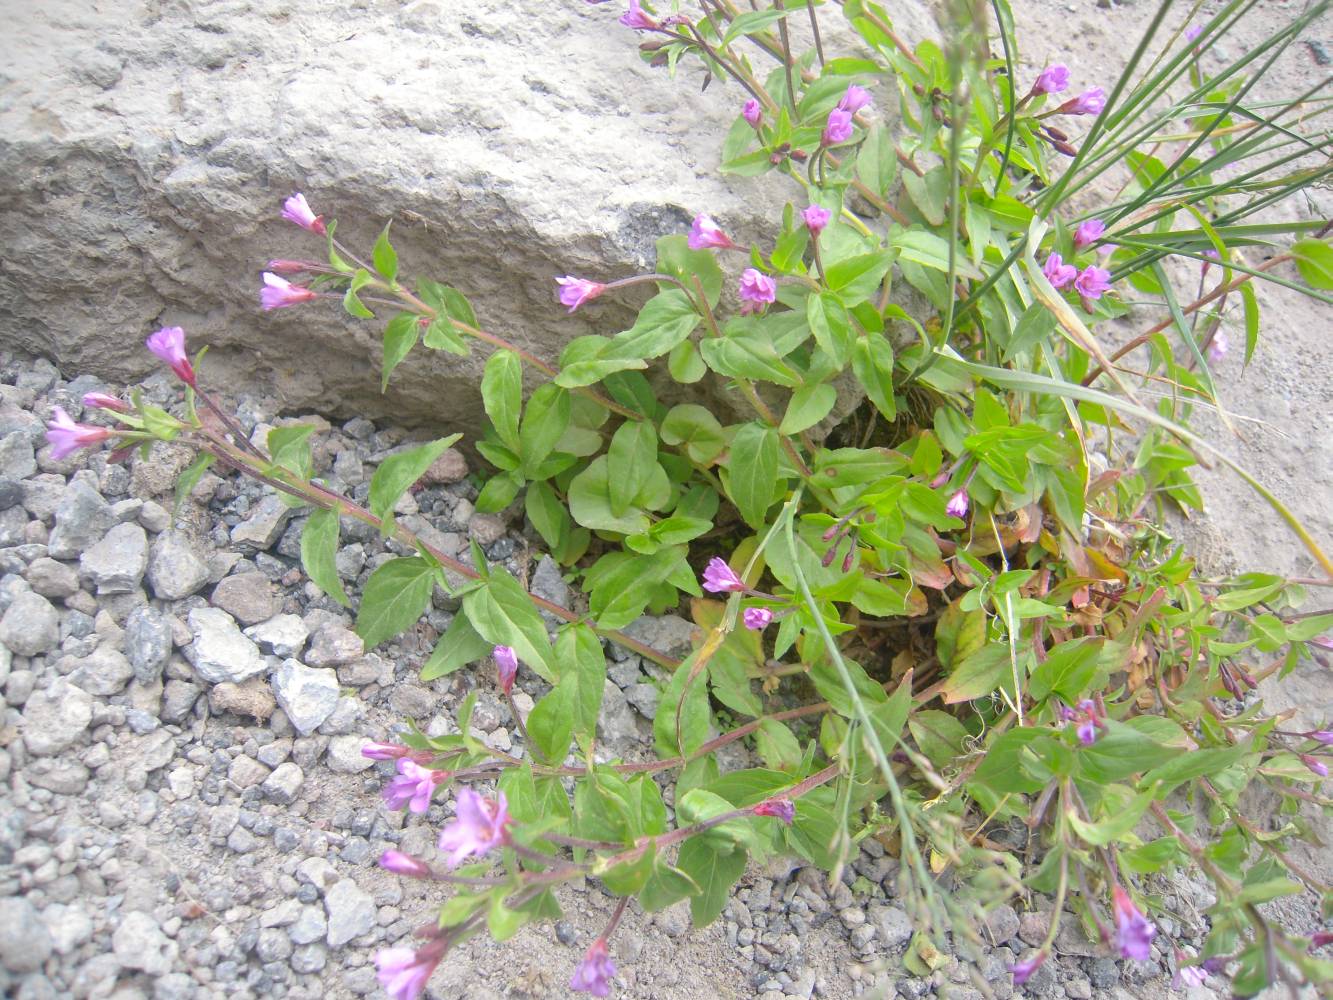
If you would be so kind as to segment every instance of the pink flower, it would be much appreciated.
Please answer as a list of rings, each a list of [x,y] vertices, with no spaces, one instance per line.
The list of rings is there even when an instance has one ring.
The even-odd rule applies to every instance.
[[[872,103],[872,98],[870,94],[865,88],[853,84],[848,86],[847,90],[838,103],[837,108],[851,115],[855,115],[859,111]]]
[[[1074,115],[1096,115],[1101,113],[1105,106],[1105,93],[1101,87],[1093,87],[1083,92],[1060,106],[1055,112]]]
[[[449,853],[446,862],[449,868],[455,868],[469,855],[484,855],[493,848],[508,842],[508,826],[512,821],[507,810],[507,801],[504,793],[498,793],[497,801],[488,799],[469,788],[461,788],[458,793],[455,808],[456,818],[441,831],[438,843],[439,849]]]
[[[379,857],[379,863],[382,868],[393,873],[406,876],[420,878],[428,878],[432,874],[429,866],[419,859],[399,851],[387,850]]]
[[[444,954],[445,946],[443,941],[436,941],[418,950],[407,948],[392,948],[379,950],[374,956],[379,982],[393,1000],[413,1000],[422,993],[428,980]]]
[[[1314,740],[1326,746],[1333,745],[1333,730],[1317,730],[1306,733],[1307,738]]]
[[[802,219],[812,235],[818,236],[826,227],[831,217],[831,213],[819,205],[811,205],[802,211]]]
[[[274,259],[267,262],[267,269],[278,274],[294,274],[319,269],[323,266],[316,262],[290,259]]]
[[[746,608],[742,616],[744,626],[748,629],[756,631],[761,631],[769,625],[774,617],[772,611],[766,608]]]
[[[518,660],[515,652],[511,647],[503,645],[496,645],[493,650],[493,656],[502,690],[507,694],[511,691],[515,679],[518,666]]]
[[[1183,987],[1193,987],[1205,985],[1208,972],[1200,966],[1179,966],[1172,978],[1171,983],[1172,989],[1179,989]]]
[[[1013,975],[1015,985],[1023,985],[1046,960],[1047,955],[1044,951],[1040,951],[1028,959],[1006,966]]]
[[[1059,93],[1067,89],[1070,79],[1070,70],[1063,64],[1053,64],[1043,70],[1032,87],[1032,94],[1052,94]]]
[[[1102,294],[1110,289],[1110,272],[1094,265],[1090,265],[1082,271],[1074,281],[1074,287],[1080,296],[1084,309],[1091,312],[1093,307],[1091,303],[1100,298]]]
[[[847,141],[853,136],[853,129],[852,114],[840,107],[835,107],[829,114],[826,126],[821,137],[821,144],[827,146],[836,145]]]
[[[1106,229],[1105,223],[1098,219],[1092,219],[1082,223],[1076,228],[1073,240],[1073,244],[1076,249],[1081,249],[1094,243],[1102,236]]]
[[[102,392],[90,392],[83,396],[82,403],[85,408],[102,409],[117,412],[129,412],[130,406],[117,397]]]
[[[724,560],[718,557],[713,557],[707,565],[703,574],[703,589],[712,593],[733,592],[739,592],[747,589],[743,582]]]
[[[1322,778],[1329,776],[1329,769],[1327,765],[1317,757],[1309,754],[1301,754],[1300,759],[1311,772]]]
[[[767,816],[776,818],[788,825],[792,823],[795,811],[794,803],[786,797],[776,797],[764,801],[753,807],[753,814],[757,816]]]
[[[318,294],[308,288],[293,284],[271,272],[264,272],[262,276],[265,286],[261,291],[261,306],[266,311],[295,305],[316,299]]]
[[[568,312],[572,313],[578,308],[587,302],[600,296],[607,288],[605,284],[571,276],[563,276],[555,279],[560,286],[559,299],[562,304],[569,307]]]
[[[693,250],[710,249],[732,249],[737,248],[735,244],[710,216],[704,213],[700,213],[694,218],[687,241],[688,247]]]
[[[412,752],[410,748],[401,745],[373,742],[364,745],[361,750],[362,756],[374,760],[386,760],[403,758]]]
[[[1215,363],[1220,362],[1228,352],[1229,348],[1229,340],[1225,332],[1219,329],[1214,332],[1214,333],[1207,350],[1208,359]]]
[[[1076,728],[1076,734],[1081,744],[1085,746],[1090,746],[1095,742],[1097,735],[1097,724],[1095,719],[1090,717],[1082,720]]]
[[[589,948],[576,968],[570,983],[570,989],[575,992],[587,992],[596,997],[607,997],[610,993],[611,979],[615,976],[616,967],[609,955],[606,941],[602,938],[597,938]]]
[[[757,99],[751,98],[744,103],[742,110],[742,116],[752,127],[758,128],[762,119],[762,107],[760,103]]]
[[[742,301],[741,315],[762,311],[765,306],[775,301],[777,286],[774,279],[752,268],[747,268],[742,274],[739,283],[739,295]]]
[[[1203,25],[1194,24],[1187,28],[1184,33],[1184,38],[1189,42],[1195,41],[1202,33],[1204,29]]]
[[[1043,267],[1043,273],[1054,289],[1059,290],[1066,287],[1072,283],[1078,275],[1078,269],[1073,265],[1064,263],[1060,254],[1052,252],[1048,257]]]
[[[310,208],[304,195],[298,192],[285,200],[281,214],[283,218],[311,232],[321,235],[326,234],[327,230],[321,216],[316,216]]]
[[[946,513],[950,516],[960,518],[965,518],[968,512],[970,500],[966,489],[959,489],[950,498],[946,504]]]
[[[399,759],[397,765],[398,773],[382,791],[388,809],[397,810],[407,805],[413,813],[424,814],[428,810],[435,785],[447,778],[448,772],[436,771],[422,766],[409,759]]]
[[[654,19],[642,11],[640,0],[630,0],[629,10],[619,18],[621,24],[639,30],[651,30],[659,28],[659,23]]]
[[[1150,957],[1151,943],[1157,933],[1156,929],[1137,908],[1123,888],[1117,884],[1113,888],[1113,910],[1116,926],[1116,943],[1123,958],[1145,961]]]
[[[80,449],[100,442],[110,437],[113,433],[111,429],[76,423],[63,408],[56,406],[52,410],[52,416],[47,425],[46,437],[52,448],[52,457],[58,461]]]
[[[190,386],[194,386],[196,377],[185,351],[185,333],[181,327],[165,327],[160,329],[144,341],[150,352],[170,366],[177,377]]]

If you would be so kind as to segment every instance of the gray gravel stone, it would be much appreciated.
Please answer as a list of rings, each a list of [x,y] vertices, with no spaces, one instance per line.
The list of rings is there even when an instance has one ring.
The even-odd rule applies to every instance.
[[[125,914],[118,924],[112,937],[112,945],[115,956],[124,969],[141,970],[151,976],[163,976],[170,972],[177,953],[176,944],[167,938],[155,919],[149,914],[135,911]]]
[[[1004,944],[1016,937],[1019,931],[1019,918],[1013,907],[1007,904],[1001,904],[987,914],[985,922],[985,930],[991,941],[997,945]]]
[[[171,653],[172,645],[171,627],[163,613],[152,606],[144,605],[131,611],[126,621],[124,636],[125,653],[137,680],[144,684],[150,684],[159,679]]]
[[[144,529],[136,523],[120,523],[111,528],[102,539],[84,553],[80,560],[80,572],[96,586],[98,594],[111,594],[128,593],[136,589],[142,580],[148,564],[148,541]]]
[[[42,557],[32,561],[24,575],[29,584],[35,592],[45,597],[62,599],[70,596],[79,591],[79,579],[77,571],[69,565],[47,557]]]
[[[296,800],[305,778],[304,772],[296,763],[288,761],[279,765],[262,784],[262,789],[268,798],[283,805],[290,805]]]
[[[77,477],[66,489],[55,511],[55,524],[47,543],[49,555],[57,559],[73,559],[79,556],[103,536],[114,525],[114,516],[99,492]]]
[[[215,587],[210,598],[212,604],[226,611],[244,625],[251,626],[266,621],[279,613],[282,609],[283,600],[265,575],[256,571],[226,577]]]
[[[281,657],[299,657],[309,635],[309,631],[302,619],[295,615],[287,614],[279,614],[267,620],[244,629],[244,633],[259,645],[261,649]]]
[[[127,658],[111,644],[104,644],[79,662],[70,679],[88,693],[101,697],[108,697],[120,693],[134,675],[134,670]]]
[[[335,667],[350,663],[364,655],[364,645],[361,639],[356,633],[342,625],[328,624],[316,630],[313,635],[305,659],[309,665],[319,667]]]
[[[27,590],[15,596],[0,621],[0,642],[16,655],[31,657],[44,653],[56,647],[59,642],[59,617],[57,611],[46,598]]]
[[[230,682],[237,683],[264,672],[268,666],[255,644],[241,633],[234,620],[223,610],[211,608],[196,608],[189,613],[188,622],[194,640],[185,651],[201,678],[210,683]]]
[[[361,748],[366,742],[363,737],[355,735],[334,736],[330,741],[325,755],[330,770],[336,773],[357,773],[373,766],[374,761],[361,755]]]
[[[49,687],[33,693],[26,701],[22,718],[24,743],[29,752],[37,756],[47,756],[57,754],[73,745],[87,729],[92,719],[92,699],[87,692],[71,684],[63,678],[58,678]]]
[[[913,926],[910,918],[904,910],[896,906],[871,907],[870,918],[876,928],[878,940],[884,949],[890,951],[903,947],[910,939],[913,933]]]
[[[21,480],[33,475],[37,470],[34,450],[30,436],[23,431],[15,431],[0,438],[0,475],[12,479]]]
[[[376,908],[373,898],[350,879],[342,879],[326,891],[324,899],[328,922],[326,940],[330,948],[339,948],[357,937],[368,932],[376,924]]]
[[[692,623],[676,615],[667,615],[658,617],[641,617],[625,628],[625,633],[653,648],[674,657],[682,657],[688,654],[692,647],[692,637],[696,627]]]
[[[248,545],[260,551],[268,550],[279,538],[293,512],[276,495],[270,494],[263,498],[247,519],[232,529],[231,538],[232,542],[239,545]]]
[[[20,973],[33,972],[41,968],[53,949],[52,936],[35,909],[27,899],[20,897],[0,898],[0,965],[11,972]]]
[[[332,671],[310,667],[294,659],[286,659],[272,675],[271,683],[278,702],[297,731],[304,736],[310,735],[328,718],[338,704],[339,690],[336,674]]]
[[[92,920],[85,911],[76,904],[50,903],[42,913],[42,918],[51,937],[55,951],[62,955],[67,955],[92,938],[94,929]]]
[[[324,938],[327,931],[327,922],[323,909],[314,905],[307,905],[301,911],[299,915],[289,928],[288,935],[296,945],[307,945],[320,940]]]
[[[597,721],[597,736],[611,748],[622,747],[627,743],[638,738],[638,731],[634,716],[627,703],[626,696],[610,679],[605,682],[600,714]]]
[[[179,600],[194,594],[208,581],[209,573],[207,563],[197,552],[193,543],[184,533],[173,531],[165,531],[157,537],[152,546],[147,573],[148,582],[154,594],[164,600]]]
[[[649,720],[655,720],[660,694],[656,686],[645,683],[636,683],[625,691],[626,700],[645,718]]]

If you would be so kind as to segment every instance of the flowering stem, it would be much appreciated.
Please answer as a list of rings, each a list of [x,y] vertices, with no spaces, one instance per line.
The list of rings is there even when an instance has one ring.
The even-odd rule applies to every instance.
[[[1181,309],[1182,316],[1190,314],[1239,287],[1252,279],[1255,275],[1246,273],[1228,283],[1220,285],[1208,294]],[[1154,336],[1171,326],[1175,321],[1174,317],[1169,317],[1128,342],[1109,356],[1109,361],[1114,362],[1144,344]],[[1280,264],[1292,259],[1292,254],[1280,254],[1254,268],[1255,272],[1265,272]],[[1082,386],[1090,386],[1106,369],[1099,363],[1095,363],[1090,373],[1082,380]]]
[[[516,726],[520,733],[526,747],[539,759],[545,761],[545,756],[530,738],[523,720],[518,710],[510,689],[505,688],[504,693]]]
[[[610,919],[606,928],[600,937],[601,941],[606,942],[615,931],[626,909],[630,896],[622,896],[619,901]]]
[[[207,408],[215,414],[225,427],[233,436],[240,447],[266,463],[271,462],[271,458],[254,445],[233,418],[220,408],[210,394],[194,385],[193,389],[197,397],[203,401]]]
[[[786,18],[782,17],[778,21],[779,34],[782,48],[782,61],[786,79],[788,94],[788,99],[791,105],[794,119],[798,117],[795,89],[792,70],[793,61]],[[785,12],[784,0],[773,0],[774,8],[780,12]],[[811,13],[813,18],[813,7]]]
[[[254,466],[252,456],[216,436],[208,435],[201,440],[194,440],[194,445],[247,475],[321,508],[330,509],[382,530],[382,520],[348,498],[312,481],[302,479],[287,469],[274,470],[281,478],[269,475]],[[585,622],[597,633],[668,669],[675,669],[680,662],[617,630],[602,629],[581,615],[529,592],[528,597],[535,605],[568,622],[575,623]],[[475,569],[431,545],[395,521],[392,533],[399,541],[412,548],[426,551],[446,568],[470,580],[480,579],[480,575]]]

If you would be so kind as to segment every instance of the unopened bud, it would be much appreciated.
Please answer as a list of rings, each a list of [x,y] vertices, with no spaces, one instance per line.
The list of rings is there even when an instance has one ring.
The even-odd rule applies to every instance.
[[[821,565],[825,568],[831,566],[836,556],[836,546],[828,548],[821,561]]]
[[[842,570],[845,574],[850,571],[853,564],[855,552],[855,547],[853,544],[849,549],[842,563]]]

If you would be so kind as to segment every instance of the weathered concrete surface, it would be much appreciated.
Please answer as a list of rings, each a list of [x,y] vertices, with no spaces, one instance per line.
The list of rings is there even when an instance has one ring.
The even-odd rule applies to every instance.
[[[0,72],[0,218],[7,239],[0,275],[0,340],[51,357],[67,372],[88,371],[115,381],[134,380],[151,367],[141,339],[162,323],[185,326],[193,349],[212,344],[204,377],[222,389],[270,387],[292,408],[448,422],[479,412],[479,363],[439,355],[413,373],[401,368],[386,399],[378,387],[380,324],[349,321],[332,303],[260,313],[258,276],[266,258],[317,255],[318,241],[278,218],[281,200],[296,188],[305,191],[316,211],[340,220],[340,235],[365,248],[389,217],[405,272],[451,282],[471,297],[485,325],[548,357],[583,332],[614,333],[630,315],[621,305],[601,303],[571,318],[554,301],[556,274],[619,277],[651,264],[656,237],[685,230],[694,211],[708,210],[740,235],[760,237],[793,187],[777,179],[724,181],[716,171],[721,140],[746,95],[717,81],[701,94],[695,67],[674,81],[639,60],[636,34],[616,23],[619,6],[533,0],[269,0],[175,0],[0,0],[0,12],[23,21]]]

